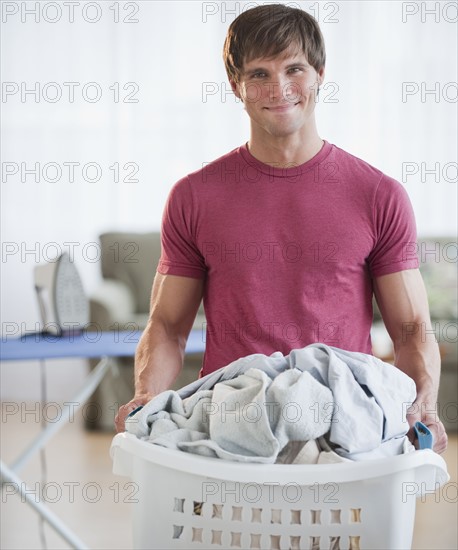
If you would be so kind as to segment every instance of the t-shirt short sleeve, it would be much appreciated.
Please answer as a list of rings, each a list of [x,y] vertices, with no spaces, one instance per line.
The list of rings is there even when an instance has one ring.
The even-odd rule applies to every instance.
[[[189,179],[185,177],[173,186],[167,199],[163,214],[161,230],[161,255],[157,270],[164,275],[175,275],[203,279],[207,273],[204,259],[196,244],[193,220],[193,202]]]
[[[417,237],[415,219],[413,209],[407,193],[401,184],[392,178],[383,175],[379,183],[375,196],[373,215],[376,243],[368,258],[368,263],[372,276],[376,277],[409,269],[419,268],[419,262],[417,252]]]

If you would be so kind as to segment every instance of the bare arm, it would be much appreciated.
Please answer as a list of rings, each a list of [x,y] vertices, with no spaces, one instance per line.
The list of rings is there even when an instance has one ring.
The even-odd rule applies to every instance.
[[[418,269],[412,269],[379,277],[374,280],[374,290],[376,299],[386,327],[394,345],[395,365],[415,381],[417,389],[417,398],[407,416],[411,427],[415,421],[420,420],[426,424],[434,433],[435,444],[433,449],[439,452],[443,452],[447,445],[447,438],[445,430],[436,413],[436,409],[440,375],[440,357],[438,345],[432,329],[426,292],[421,274]]]
[[[180,372],[183,364],[186,342],[194,321],[203,294],[203,280],[157,273],[154,280],[152,292],[149,320],[138,345],[135,358],[135,396],[130,402],[120,408],[115,421],[117,431],[123,431],[125,418],[133,409],[148,402],[151,398],[170,387]]]

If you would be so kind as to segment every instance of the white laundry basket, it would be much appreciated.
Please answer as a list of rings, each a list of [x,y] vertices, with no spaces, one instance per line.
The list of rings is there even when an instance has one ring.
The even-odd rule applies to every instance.
[[[135,549],[267,549],[271,550],[366,549],[409,549],[412,541],[416,497],[438,488],[449,479],[444,459],[429,449],[373,461],[317,465],[245,464],[204,457],[164,448],[138,439],[133,434],[123,433],[115,436],[111,446],[114,473],[129,477],[135,484],[136,491],[133,497],[133,543]]]

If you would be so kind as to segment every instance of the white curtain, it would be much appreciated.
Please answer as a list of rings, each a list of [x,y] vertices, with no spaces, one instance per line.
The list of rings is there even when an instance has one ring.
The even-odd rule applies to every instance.
[[[147,231],[159,229],[162,210],[170,187],[182,176],[247,141],[249,124],[242,106],[229,91],[221,54],[227,26],[241,10],[266,2],[137,1],[133,2],[78,2],[74,4],[51,2],[2,2],[2,141],[1,228],[2,246],[1,283],[2,333],[7,322],[31,329],[39,319],[33,288],[33,266],[52,258],[57,252],[72,250],[88,294],[100,283],[97,236],[107,230]],[[452,236],[456,235],[457,66],[456,2],[410,2],[386,1],[304,2],[282,2],[306,10],[319,20],[327,45],[326,80],[315,112],[320,136],[381,169],[404,184],[415,208],[419,235]],[[436,13],[425,13],[424,7],[436,7]],[[28,173],[38,163],[38,175]],[[73,165],[74,181],[69,180]]]

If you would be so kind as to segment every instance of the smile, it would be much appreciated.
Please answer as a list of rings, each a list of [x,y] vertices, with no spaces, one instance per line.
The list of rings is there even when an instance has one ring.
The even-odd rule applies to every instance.
[[[278,113],[288,112],[289,111],[299,104],[300,102],[294,104],[290,103],[284,104],[273,107],[265,107],[267,110]]]

